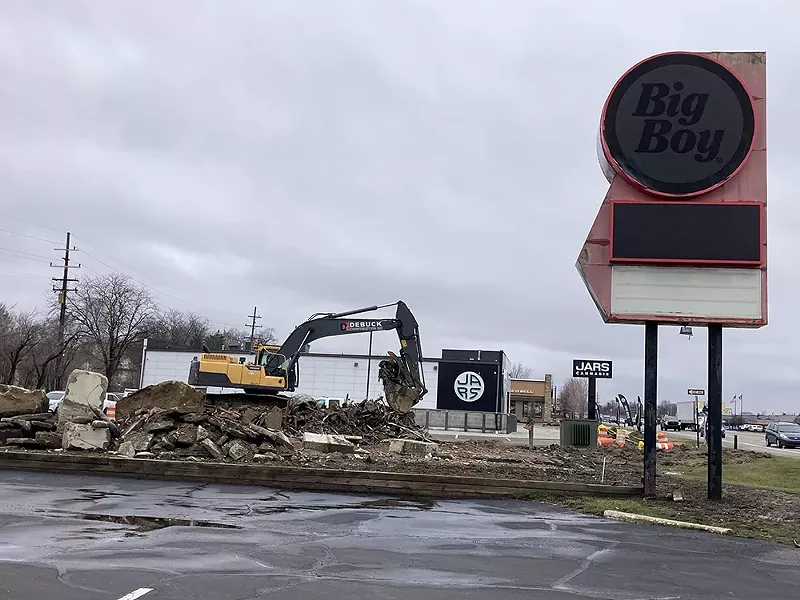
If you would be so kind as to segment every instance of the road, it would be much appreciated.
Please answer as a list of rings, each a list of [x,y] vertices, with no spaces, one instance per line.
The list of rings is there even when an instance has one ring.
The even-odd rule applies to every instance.
[[[736,431],[728,430],[723,441],[724,448],[733,448],[734,442],[734,435],[738,436],[738,449],[764,452],[779,456],[800,459],[800,448],[786,449],[781,449],[774,446],[767,448],[765,441],[765,434],[745,431]],[[696,432],[685,431],[681,432],[669,431],[667,433],[670,439],[687,439],[696,440]],[[700,438],[701,445],[704,445],[703,438]]]
[[[476,600],[686,599],[701,600],[720,598],[774,600],[796,597],[800,584],[800,551],[772,544],[673,529],[629,525],[571,513],[540,504],[517,501],[450,501],[433,504],[321,493],[285,493],[265,488],[209,485],[7,471],[0,477],[0,600],[136,600],[361,599]]]

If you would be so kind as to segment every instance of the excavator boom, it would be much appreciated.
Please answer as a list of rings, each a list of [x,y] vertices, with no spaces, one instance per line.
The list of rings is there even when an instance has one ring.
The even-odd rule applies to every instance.
[[[402,300],[391,304],[379,305],[338,313],[317,313],[294,329],[278,349],[264,347],[258,348],[255,363],[246,364],[226,355],[207,352],[190,366],[189,383],[193,385],[242,388],[247,392],[256,394],[292,391],[298,386],[297,363],[303,348],[317,339],[334,336],[390,330],[396,330],[400,341],[399,355],[392,353],[379,363],[378,375],[384,386],[386,400],[395,411],[408,412],[426,393],[422,363],[422,351],[417,320]],[[367,318],[362,314],[395,305],[397,306],[395,318]]]

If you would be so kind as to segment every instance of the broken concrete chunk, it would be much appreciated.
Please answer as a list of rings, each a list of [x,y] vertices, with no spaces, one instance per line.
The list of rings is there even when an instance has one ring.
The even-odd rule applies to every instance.
[[[283,411],[278,407],[273,407],[262,416],[262,426],[268,429],[275,430],[281,430],[283,423]]]
[[[118,401],[116,407],[116,419],[124,420],[133,415],[140,409],[146,409],[159,408],[174,414],[184,414],[202,412],[204,404],[204,394],[181,381],[167,381],[143,388]]]
[[[35,434],[35,439],[43,444],[45,447],[53,449],[62,447],[62,435],[58,433],[50,431],[37,431]]]
[[[259,413],[255,409],[251,407],[247,407],[242,414],[241,421],[246,424],[250,424],[257,417]]]
[[[153,434],[142,432],[138,432],[126,437],[126,441],[131,442],[136,452],[148,451],[152,444],[154,438]]]
[[[176,445],[185,447],[193,445],[195,443],[197,436],[197,427],[191,424],[187,424],[178,428],[174,433],[175,443]]]
[[[127,441],[122,443],[119,447],[118,451],[118,455],[129,458],[134,458],[136,454],[136,450],[133,443],[131,441]]]
[[[13,445],[27,448],[32,449],[41,449],[45,447],[44,443],[36,439],[23,437],[24,438],[9,438],[5,441],[7,445]]]
[[[151,452],[137,452],[134,457],[135,458],[153,458],[155,455]]]
[[[207,429],[201,425],[196,428],[195,438],[198,443],[206,439],[210,438],[210,434]]]
[[[178,455],[176,452],[168,451],[164,451],[160,453],[159,452],[158,458],[162,460],[178,460]]]
[[[169,431],[175,427],[175,422],[170,419],[160,419],[146,425],[146,430],[149,432],[154,432]]]
[[[104,375],[95,372],[77,369],[72,371],[69,377],[64,398],[58,410],[59,418],[58,429],[64,431],[66,423],[74,422],[75,417],[82,417],[94,420],[98,412],[102,413],[103,406],[108,386],[108,380]]]
[[[336,435],[330,435],[305,432],[303,436],[303,447],[306,449],[327,452],[353,453],[355,449],[354,445],[342,436]]]
[[[92,427],[98,429],[104,429],[102,428],[109,429],[110,427],[109,422],[102,420],[94,420],[90,423]]]
[[[209,439],[205,439],[200,442],[202,446],[214,459],[221,460],[224,456],[223,452],[219,446],[215,443]]]
[[[46,421],[53,417],[52,413],[47,412],[45,413],[38,413],[18,415],[11,417],[6,417],[0,418],[0,422],[13,422],[18,420],[37,421]]]
[[[41,431],[54,431],[56,428],[56,423],[51,421],[31,420],[30,423],[31,427],[34,432]]]
[[[254,454],[253,450],[249,444],[240,440],[233,440],[228,449],[228,455],[234,460],[244,462],[248,462],[253,459]]]
[[[64,427],[62,442],[62,447],[67,450],[71,449],[92,450],[104,450],[108,449],[111,439],[110,431],[107,429],[97,429],[85,424],[66,423]]]
[[[285,446],[283,447],[294,449],[290,439],[280,430],[271,430],[251,424],[249,427],[257,434],[267,438],[274,446]]]
[[[425,456],[429,454],[434,455],[438,453],[438,444],[431,442],[425,442],[407,439],[393,439],[389,441],[389,451],[393,453],[411,455]]]
[[[187,414],[183,414],[180,416],[181,420],[187,423],[195,423],[193,424],[204,422],[207,420],[207,416],[202,413],[189,413]]]
[[[47,413],[49,405],[47,398],[43,390],[29,390],[16,386],[0,384],[0,417],[12,417],[18,415],[22,415],[38,413]]]

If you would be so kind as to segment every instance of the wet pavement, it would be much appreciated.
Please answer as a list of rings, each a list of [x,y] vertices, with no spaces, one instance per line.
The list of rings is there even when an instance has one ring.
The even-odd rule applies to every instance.
[[[762,600],[796,598],[800,592],[800,549],[701,533],[617,523],[563,511],[545,505],[516,501],[455,501],[424,503],[375,497],[313,493],[286,493],[266,488],[161,482],[115,478],[0,471],[0,600],[57,600],[270,599],[427,599],[559,600],[591,598],[620,600],[741,598]]]

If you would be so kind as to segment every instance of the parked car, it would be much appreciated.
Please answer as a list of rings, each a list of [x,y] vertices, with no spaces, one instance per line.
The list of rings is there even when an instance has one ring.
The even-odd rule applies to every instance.
[[[662,418],[661,425],[661,430],[670,430],[681,431],[681,423],[679,419],[675,416],[667,415]]]
[[[800,447],[800,425],[795,423],[783,422],[774,422],[768,426],[765,433],[766,443],[768,447],[775,443],[779,448]]]
[[[46,394],[49,404],[48,408],[50,412],[57,413],[60,406],[63,401],[65,395],[65,391],[51,391]],[[103,412],[106,413],[108,408],[116,405],[116,403],[121,398],[115,393],[107,393],[104,401]]]
[[[57,412],[65,394],[65,391],[51,391],[46,394],[49,404],[48,408],[50,412]]]

